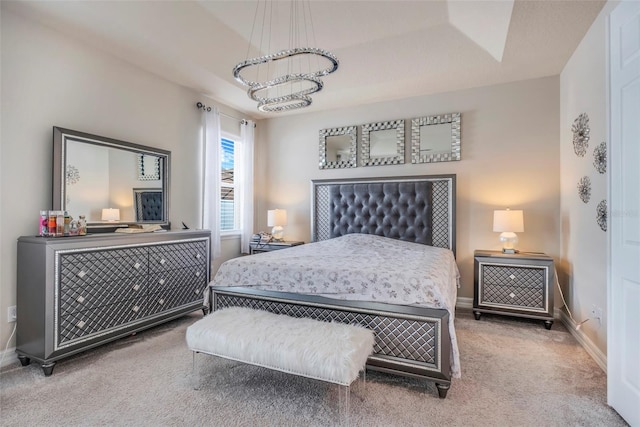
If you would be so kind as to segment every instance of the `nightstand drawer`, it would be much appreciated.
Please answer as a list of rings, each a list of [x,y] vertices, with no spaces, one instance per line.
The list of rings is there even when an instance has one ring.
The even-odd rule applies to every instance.
[[[482,289],[481,299],[479,303],[483,305],[490,304],[500,304],[510,306],[517,306],[525,308],[538,308],[546,312],[544,301],[544,292],[542,286],[535,287],[510,287],[485,283]]]
[[[492,284],[499,286],[504,286],[511,287],[516,286],[521,287],[542,288],[545,284],[546,269],[538,267],[516,266],[497,264],[485,264],[481,265],[482,276],[482,280],[485,285]]]

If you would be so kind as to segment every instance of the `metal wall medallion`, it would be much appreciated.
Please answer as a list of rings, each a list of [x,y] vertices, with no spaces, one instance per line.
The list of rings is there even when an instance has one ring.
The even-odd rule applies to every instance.
[[[594,150],[593,156],[595,157],[593,162],[594,166],[599,173],[602,174],[606,173],[607,167],[607,155],[606,142],[601,142]]]
[[[405,132],[404,119],[399,120],[371,123],[362,125],[361,145],[362,165],[367,166],[399,164],[404,164],[405,160]]]
[[[589,176],[583,176],[579,181],[577,185],[578,193],[579,197],[584,203],[588,203],[590,199],[591,193],[591,182]]]
[[[67,165],[66,170],[66,175],[65,177],[66,185],[72,185],[78,183],[80,179],[80,176],[79,171],[75,166],[71,165]]]
[[[574,151],[577,156],[582,157],[586,154],[590,137],[589,118],[586,113],[581,113],[574,121],[572,126],[573,138]]]
[[[601,229],[606,232],[607,230],[607,204],[606,200],[603,200],[598,203],[596,211],[597,215],[596,216],[597,222]]]

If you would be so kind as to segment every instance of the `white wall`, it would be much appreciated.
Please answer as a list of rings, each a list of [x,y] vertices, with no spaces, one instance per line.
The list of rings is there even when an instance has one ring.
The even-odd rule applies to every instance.
[[[561,192],[561,260],[562,272],[560,279],[570,309],[577,322],[590,318],[593,305],[603,310],[602,325],[593,318],[582,326],[581,331],[597,348],[602,354],[593,354],[597,361],[606,355],[607,244],[607,234],[596,224],[596,206],[602,200],[607,198],[607,175],[598,173],[593,165],[593,150],[602,141],[607,141],[607,39],[606,23],[610,12],[615,4],[611,1],[604,8],[568,62],[560,76],[560,122]],[[588,113],[590,128],[590,140],[586,155],[580,158],[574,153],[572,123],[582,113]],[[584,204],[578,196],[577,183],[583,175],[591,179],[591,197],[589,203]]]
[[[172,151],[170,183],[171,187],[170,218],[174,228],[180,228],[182,220],[194,229],[199,226],[201,189],[199,176],[200,156],[200,114],[195,107],[196,101],[211,102],[195,92],[171,83],[46,27],[23,18],[3,8],[1,16],[1,110],[2,114],[0,187],[2,197],[0,212],[0,341],[4,350],[13,325],[6,322],[7,307],[16,304],[16,240],[20,235],[36,235],[38,211],[52,207],[52,126],[59,126]],[[224,254],[229,257],[239,253],[237,238],[225,242]],[[225,112],[240,117],[239,113],[225,108]]]
[[[558,76],[514,83],[375,104],[361,107],[270,119],[259,123],[260,135],[256,148],[257,227],[266,231],[266,210],[276,208],[287,208],[289,225],[285,228],[285,239],[310,241],[310,179],[441,174],[457,173],[457,258],[463,278],[459,296],[473,298],[473,250],[478,249],[501,249],[498,234],[491,231],[493,210],[507,207],[524,209],[525,232],[519,233],[521,250],[543,251],[557,259],[559,252],[559,217],[560,205],[559,182],[559,81]],[[462,161],[412,165],[407,151],[408,164],[333,170],[318,170],[318,142],[320,129],[362,124],[379,121],[434,115],[454,112],[462,112]]]

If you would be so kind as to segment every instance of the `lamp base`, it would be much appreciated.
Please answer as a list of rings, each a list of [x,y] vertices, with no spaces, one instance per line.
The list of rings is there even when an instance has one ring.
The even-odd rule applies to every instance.
[[[284,234],[282,226],[274,226],[271,233],[274,241],[283,241]]]
[[[516,234],[512,232],[502,232],[500,235],[500,240],[503,244],[502,252],[506,254],[514,254],[519,252],[514,248],[514,244],[518,242],[518,239]]]

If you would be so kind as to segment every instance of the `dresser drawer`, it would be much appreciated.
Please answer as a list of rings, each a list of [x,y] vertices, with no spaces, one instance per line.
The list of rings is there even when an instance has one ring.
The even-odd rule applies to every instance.
[[[157,273],[150,275],[149,279],[148,292],[151,294],[177,288],[186,287],[205,287],[207,283],[207,273],[206,266],[193,266],[193,267],[171,270]]]
[[[150,272],[164,271],[198,265],[206,265],[208,257],[207,254],[207,241],[197,241],[191,242],[171,244],[164,245],[151,249],[149,259],[149,264]]]
[[[143,276],[130,277],[120,281],[99,283],[94,286],[86,286],[62,287],[60,294],[60,312],[64,315],[71,313],[83,311],[97,307],[110,305],[117,302],[129,300],[144,296],[147,292],[147,277]]]
[[[59,347],[63,347],[65,343],[71,344],[71,341],[107,330],[107,329],[131,322],[144,316],[147,312],[147,302],[145,297],[118,303],[74,313],[65,314],[60,317],[58,340]]]
[[[91,252],[79,254],[64,254],[60,256],[60,288],[90,285],[121,280],[130,277],[142,276],[148,274],[148,257],[146,249],[128,249],[99,252]]]
[[[204,303],[203,298],[203,293],[204,287],[195,286],[191,287],[186,287],[186,286],[173,289],[165,290],[149,295],[148,300],[148,310],[147,314],[153,314],[196,302]]]

